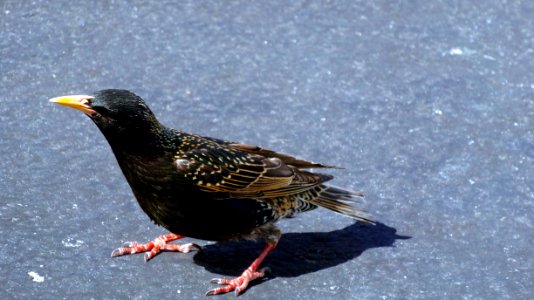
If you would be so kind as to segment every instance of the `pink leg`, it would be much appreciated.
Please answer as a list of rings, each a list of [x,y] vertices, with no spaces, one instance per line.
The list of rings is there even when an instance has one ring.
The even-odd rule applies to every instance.
[[[198,245],[192,243],[184,244],[168,244],[171,242],[182,238],[184,237],[173,233],[164,235],[158,237],[152,241],[144,244],[139,244],[136,242],[129,243],[122,247],[117,249],[112,252],[111,257],[119,256],[123,255],[132,254],[151,251],[145,254],[145,261],[149,260],[162,251],[174,251],[179,252],[186,253],[194,249],[201,249]]]
[[[218,294],[227,293],[233,290],[235,291],[236,295],[238,295],[246,289],[250,281],[255,279],[264,277],[265,273],[265,268],[258,270],[259,267],[269,253],[276,247],[277,243],[267,243],[265,247],[256,260],[238,277],[230,280],[226,279],[213,279],[212,282],[218,284],[226,286],[221,287],[208,291],[206,295],[209,296]]]

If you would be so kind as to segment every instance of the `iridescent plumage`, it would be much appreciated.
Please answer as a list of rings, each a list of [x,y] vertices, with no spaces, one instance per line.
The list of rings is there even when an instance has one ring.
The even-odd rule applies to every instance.
[[[186,252],[199,247],[193,244],[180,245],[168,243],[186,236],[194,238],[220,241],[245,238],[250,239],[263,238],[266,242],[265,248],[256,261],[240,276],[233,280],[215,280],[224,287],[209,291],[209,296],[234,290],[238,293],[246,289],[249,281],[263,276],[264,272],[258,269],[265,256],[274,249],[281,235],[280,231],[274,224],[277,220],[310,210],[320,206],[364,222],[372,222],[364,211],[351,205],[361,194],[326,185],[332,176],[308,171],[312,168],[319,169],[332,167],[307,161],[259,147],[185,133],[161,125],[142,99],[127,90],[103,90],[91,96],[81,95],[55,98],[51,101],[81,110],[92,119],[107,139],[134,194],[144,212],[156,223],[173,232],[145,244],[132,243],[113,251],[112,256],[151,251],[144,257],[148,260],[162,250]]]

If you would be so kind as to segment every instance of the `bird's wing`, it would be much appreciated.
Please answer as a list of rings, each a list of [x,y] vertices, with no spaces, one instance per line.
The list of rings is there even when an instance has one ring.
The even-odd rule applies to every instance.
[[[234,143],[229,143],[228,145],[233,148],[250,153],[260,155],[266,157],[275,157],[281,159],[285,164],[293,166],[300,169],[313,168],[334,168],[339,169],[339,167],[321,164],[300,159],[292,156],[256,146],[246,144]]]
[[[215,141],[206,141],[203,145],[181,153],[175,160],[175,164],[178,170],[195,185],[203,191],[228,193],[233,197],[241,197],[268,198],[292,195],[312,188],[332,178],[331,176],[306,172],[298,168],[327,167],[322,165],[304,161],[268,150],[246,145],[236,144],[221,144]]]

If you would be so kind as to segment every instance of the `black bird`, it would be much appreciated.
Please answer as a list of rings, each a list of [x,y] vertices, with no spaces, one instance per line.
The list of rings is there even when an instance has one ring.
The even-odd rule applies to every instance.
[[[259,147],[190,134],[163,126],[140,97],[126,90],[109,89],[97,92],[92,95],[74,95],[53,98],[49,101],[77,109],[85,113],[98,127],[111,146],[119,165],[143,211],[156,223],[171,232],[145,244],[132,243],[112,252],[112,256],[147,252],[144,257],[147,261],[163,250],[185,252],[199,247],[194,244],[169,244],[184,237],[215,241],[223,241],[239,239],[263,239],[267,244],[257,259],[236,279],[214,279],[213,282],[224,286],[208,291],[207,296],[234,291],[238,294],[244,291],[250,281],[264,276],[264,269],[259,269],[260,264],[276,246],[282,233],[274,224],[277,220],[321,206],[364,222],[372,223],[366,213],[349,204],[362,194],[324,185],[333,176],[309,172],[308,168],[331,168],[329,166],[307,161]]]

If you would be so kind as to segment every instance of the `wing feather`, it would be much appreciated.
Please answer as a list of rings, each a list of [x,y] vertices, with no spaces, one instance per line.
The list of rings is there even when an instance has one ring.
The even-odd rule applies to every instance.
[[[276,152],[242,144],[221,144],[214,141],[206,140],[203,146],[186,151],[182,151],[175,161],[179,171],[192,181],[202,191],[229,193],[232,197],[245,198],[251,197],[262,198],[282,197],[298,193],[313,187],[331,178],[327,175],[315,174],[301,170],[298,167],[319,167],[326,168],[327,166],[293,158]],[[251,151],[256,148],[260,150]]]
[[[364,222],[373,222],[365,211],[351,205],[362,194],[322,184],[333,176],[302,170],[309,168],[336,168],[300,159],[291,156],[254,146],[227,142],[220,140],[189,135],[185,138],[184,147],[180,147],[176,154],[175,159],[176,170],[186,178],[190,180],[192,185],[205,192],[219,193],[234,198],[264,200],[281,209],[280,216],[284,216],[287,203],[292,203],[294,211],[285,212],[290,215],[297,211],[309,210],[317,206],[321,206]],[[273,204],[279,202],[283,204]]]

